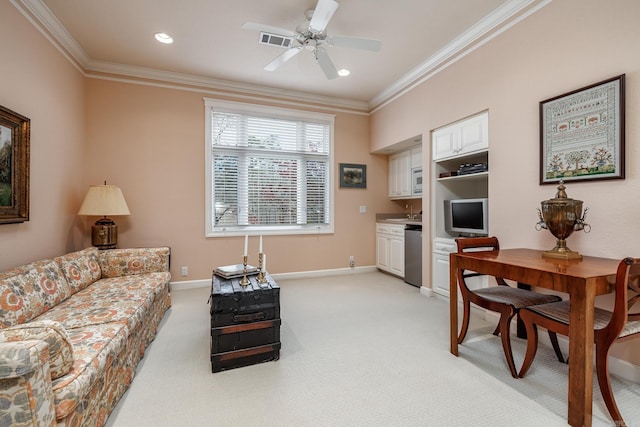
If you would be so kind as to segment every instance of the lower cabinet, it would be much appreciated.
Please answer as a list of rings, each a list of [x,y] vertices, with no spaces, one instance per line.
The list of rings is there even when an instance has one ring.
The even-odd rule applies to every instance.
[[[376,228],[376,232],[377,268],[404,278],[404,225],[398,225],[382,223],[377,223]]]
[[[453,239],[438,238],[434,239],[432,257],[432,288],[435,293],[447,297],[449,296],[449,254],[456,251],[456,244]]]
[[[437,294],[448,298],[450,294],[449,273],[450,262],[449,261],[449,254],[457,251],[457,246],[454,239],[444,238],[435,238],[433,243],[432,260],[432,290]],[[472,277],[466,281],[471,289],[477,289],[487,287],[489,282],[486,276]],[[458,301],[461,301],[458,289]]]

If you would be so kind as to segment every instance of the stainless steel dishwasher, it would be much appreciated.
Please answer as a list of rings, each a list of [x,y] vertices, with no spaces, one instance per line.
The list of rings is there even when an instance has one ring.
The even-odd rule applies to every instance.
[[[404,253],[405,259],[405,266],[404,281],[409,284],[420,288],[422,284],[422,226],[418,225],[408,224],[405,228],[405,249]]]

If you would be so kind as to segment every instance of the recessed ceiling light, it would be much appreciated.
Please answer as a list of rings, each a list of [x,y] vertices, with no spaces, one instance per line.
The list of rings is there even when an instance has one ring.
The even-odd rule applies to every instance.
[[[338,71],[338,75],[342,77],[345,77],[349,75],[350,73],[351,72],[347,69],[342,69]]]
[[[167,34],[165,33],[159,32],[161,33],[156,33],[154,36],[156,40],[160,42],[165,44],[169,44],[173,43],[173,38]]]

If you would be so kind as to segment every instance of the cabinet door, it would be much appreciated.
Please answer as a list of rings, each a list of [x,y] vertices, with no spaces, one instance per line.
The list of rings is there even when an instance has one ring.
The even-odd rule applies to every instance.
[[[488,148],[488,115],[485,113],[466,120],[460,123],[460,139],[459,154],[466,154],[471,152],[483,150]]]
[[[389,157],[389,197],[402,197],[411,195],[411,151],[405,151]]]
[[[393,236],[390,240],[389,269],[392,273],[404,278],[404,237]]]
[[[399,162],[395,156],[390,156],[388,162],[388,182],[389,186],[388,191],[388,195],[390,198],[399,196],[398,170],[397,172]]]
[[[450,127],[443,128],[433,132],[432,137],[433,160],[437,160],[453,156],[457,154],[458,144],[458,140],[455,126],[448,126]]]
[[[422,147],[418,147],[411,149],[411,169],[418,168],[422,167]]]
[[[382,270],[386,271],[390,271],[390,265],[389,261],[390,257],[390,237],[385,235],[377,234],[376,242],[377,254],[377,267]]]
[[[449,297],[449,254],[432,253],[432,260],[433,267],[432,276],[432,287],[434,292],[445,297]]]
[[[401,157],[400,164],[399,178],[400,184],[400,196],[411,196],[411,155],[410,151],[406,151],[404,156]]]

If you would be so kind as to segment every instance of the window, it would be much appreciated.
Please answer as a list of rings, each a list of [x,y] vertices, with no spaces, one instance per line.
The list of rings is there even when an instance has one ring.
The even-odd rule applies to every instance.
[[[333,233],[332,148],[334,117],[330,115],[248,104],[206,99],[205,103],[206,143],[206,233],[207,237],[257,233],[266,234]]]

